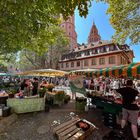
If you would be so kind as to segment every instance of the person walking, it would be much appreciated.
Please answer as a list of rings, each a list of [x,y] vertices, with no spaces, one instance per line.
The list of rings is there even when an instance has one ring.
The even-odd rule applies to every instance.
[[[133,134],[134,140],[137,140],[138,138],[138,132],[137,123],[139,111],[139,108],[137,104],[140,99],[140,93],[136,90],[132,88],[133,84],[133,82],[130,78],[128,81],[127,79],[126,87],[121,88],[119,89],[115,89],[116,92],[114,93],[117,94],[117,93],[121,94],[123,102],[122,105],[123,109],[122,107],[122,117],[121,126],[122,130],[123,130],[125,126],[127,121],[130,121],[131,125],[131,129]],[[137,96],[137,100],[136,98]]]

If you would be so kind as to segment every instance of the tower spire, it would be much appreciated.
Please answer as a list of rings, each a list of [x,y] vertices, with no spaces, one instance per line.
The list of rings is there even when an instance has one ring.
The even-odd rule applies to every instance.
[[[95,25],[95,22],[93,17],[93,25]]]
[[[100,34],[99,36],[98,30],[95,24],[94,20],[93,19],[93,24],[88,37],[88,45],[90,43],[94,43],[100,41],[101,39]]]

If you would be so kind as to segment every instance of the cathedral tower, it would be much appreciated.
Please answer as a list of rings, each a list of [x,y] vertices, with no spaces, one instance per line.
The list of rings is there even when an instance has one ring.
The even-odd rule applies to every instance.
[[[72,16],[68,18],[69,19],[65,21],[64,19],[62,22],[61,27],[66,31],[66,35],[67,35],[70,41],[70,49],[71,51],[75,49],[77,46],[77,35],[75,29],[75,21],[74,16]]]
[[[88,45],[90,43],[94,43],[100,41],[101,39],[100,34],[99,36],[98,30],[94,22],[93,21],[92,29],[91,27],[90,33],[88,37]]]

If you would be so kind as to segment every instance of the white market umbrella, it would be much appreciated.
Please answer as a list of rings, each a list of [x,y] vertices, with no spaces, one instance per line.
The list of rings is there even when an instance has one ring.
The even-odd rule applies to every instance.
[[[54,69],[37,69],[39,70],[26,71],[18,74],[18,75],[27,76],[46,76],[50,77],[57,76],[63,76],[67,74],[68,74],[68,72]]]

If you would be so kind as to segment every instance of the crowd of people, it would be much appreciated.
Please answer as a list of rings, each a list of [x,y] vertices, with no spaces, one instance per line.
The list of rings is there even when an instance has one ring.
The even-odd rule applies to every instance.
[[[68,88],[69,84],[69,80],[65,77],[41,77],[25,78],[14,78],[13,76],[13,78],[5,76],[2,78],[1,79],[1,84],[6,85],[10,83],[13,83],[15,86],[17,93],[21,92],[25,95],[23,96],[33,96],[38,94],[38,89],[39,91],[40,87],[46,87],[50,84],[52,84],[56,86],[67,86]]]
[[[102,77],[91,79],[85,77],[83,81],[83,86],[87,89],[91,90],[95,90],[103,92],[105,94],[111,92],[111,90],[116,89],[118,89],[126,86],[127,82],[127,79],[121,78],[110,78],[112,77],[108,78]],[[138,89],[136,90],[140,91],[140,80],[136,79],[134,79],[133,82],[133,88]]]

